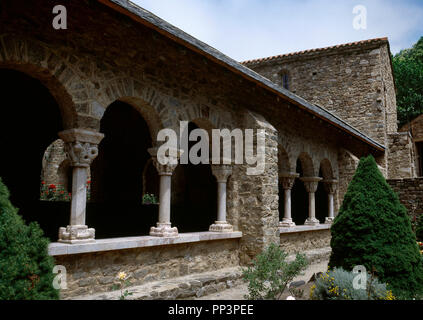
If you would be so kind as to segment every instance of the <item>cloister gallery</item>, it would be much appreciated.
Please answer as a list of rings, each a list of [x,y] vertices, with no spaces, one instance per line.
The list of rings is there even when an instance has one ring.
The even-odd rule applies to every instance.
[[[17,0],[0,3],[0,73],[2,108],[0,120],[1,176],[11,193],[11,200],[26,221],[37,221],[51,241],[49,252],[68,272],[68,288],[61,295],[67,297],[109,290],[117,271],[124,269],[133,275],[134,284],[239,266],[248,264],[267,244],[277,242],[288,252],[317,250],[323,255],[329,255],[330,225],[339,208],[360,157],[372,154],[387,179],[412,179],[416,177],[410,134],[397,132],[395,95],[388,39],[375,39],[356,43],[239,63],[130,2],[122,0],[74,1],[67,3],[68,30],[56,30],[51,27],[51,8],[34,1],[30,3]],[[245,174],[249,164],[160,164],[157,160],[157,134],[164,127],[179,131],[180,121],[187,121],[189,133],[199,128],[210,132],[214,129],[254,129],[254,145],[257,152],[257,129],[265,131],[265,171],[256,175]],[[154,195],[158,202],[143,202],[144,195]],[[190,141],[186,153],[196,144]],[[283,84],[289,80],[289,91]]]

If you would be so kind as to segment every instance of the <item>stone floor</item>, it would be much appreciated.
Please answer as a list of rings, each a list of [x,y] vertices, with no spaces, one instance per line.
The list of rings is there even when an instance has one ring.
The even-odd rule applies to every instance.
[[[185,299],[206,300],[243,300],[245,295],[248,293],[247,286],[241,278],[242,272],[240,267],[221,269],[216,271],[196,274],[165,280],[152,282],[142,285],[125,288],[132,294],[126,297],[127,300]],[[302,280],[308,283],[313,274],[326,271],[330,252],[330,248],[321,248],[314,250],[310,250],[305,253],[309,262],[309,266],[303,274],[293,280],[298,281]],[[114,300],[119,299],[121,292],[118,290],[109,292],[83,296],[73,297],[72,300]],[[300,289],[304,289],[304,299],[308,299],[309,289],[307,284]],[[281,298],[285,299],[289,294],[287,291]],[[295,255],[290,255],[287,260],[293,260]]]

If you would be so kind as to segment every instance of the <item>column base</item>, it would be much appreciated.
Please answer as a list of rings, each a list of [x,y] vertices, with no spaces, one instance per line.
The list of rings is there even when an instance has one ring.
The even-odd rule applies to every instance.
[[[309,218],[305,221],[304,225],[319,225],[320,223],[320,221],[318,219],[314,218]]]
[[[215,221],[215,223],[210,226],[209,231],[214,232],[233,232],[233,227],[232,225],[227,223],[227,221]]]
[[[325,224],[332,224],[335,218],[333,217],[326,217],[325,220]]]
[[[59,237],[58,242],[71,244],[75,244],[95,242],[95,228],[89,228],[85,225],[69,225],[65,228],[63,227],[59,228]]]
[[[150,232],[150,236],[165,237],[174,237],[178,236],[178,229],[175,227],[171,227],[171,224],[169,223],[157,223],[157,227],[151,227]]]
[[[279,222],[279,227],[293,227],[297,225],[292,221],[292,218],[283,218],[283,220]]]

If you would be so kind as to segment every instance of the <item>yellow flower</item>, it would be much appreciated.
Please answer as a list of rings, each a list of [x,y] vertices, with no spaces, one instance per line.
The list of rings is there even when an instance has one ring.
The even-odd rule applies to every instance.
[[[310,291],[310,299],[313,299],[313,294],[316,287],[315,283],[311,288]]]
[[[119,280],[125,280],[125,279],[127,276],[128,275],[124,272],[119,272],[118,276]]]

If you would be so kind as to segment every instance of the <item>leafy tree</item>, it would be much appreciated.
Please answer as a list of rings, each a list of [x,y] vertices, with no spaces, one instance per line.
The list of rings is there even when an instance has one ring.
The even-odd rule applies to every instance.
[[[54,264],[53,258],[48,255],[47,250],[49,241],[43,237],[43,233],[39,226],[35,223],[25,224],[23,220],[17,213],[18,209],[14,208],[9,200],[9,191],[0,178],[0,300],[25,300],[29,299],[33,300],[58,299],[58,291],[52,287],[54,275],[52,271]]]
[[[393,65],[397,94],[398,119],[401,126],[419,115],[423,113],[423,37],[421,37],[417,43],[410,49],[403,50],[393,57]]]
[[[332,238],[331,243],[332,251],[329,263],[331,269],[336,266],[351,271],[355,265],[364,265],[368,271],[374,271],[381,282],[387,283],[397,297],[404,298],[409,298],[417,296],[423,292],[423,269],[421,256],[416,242],[416,238],[411,228],[411,223],[404,206],[400,203],[397,195],[390,187],[379,170],[373,157],[369,156],[361,159],[356,172],[349,186],[338,215],[335,219],[331,229]]]

